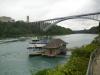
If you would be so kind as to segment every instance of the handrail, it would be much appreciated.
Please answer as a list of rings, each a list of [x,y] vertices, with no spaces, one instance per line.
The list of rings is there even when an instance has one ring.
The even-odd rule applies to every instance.
[[[93,75],[93,63],[95,62],[97,54],[98,54],[98,49],[97,49],[93,51],[90,56],[90,60],[89,61],[87,70],[86,75]]]

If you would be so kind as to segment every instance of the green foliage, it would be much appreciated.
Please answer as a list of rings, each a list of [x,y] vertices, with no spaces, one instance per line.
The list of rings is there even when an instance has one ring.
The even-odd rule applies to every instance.
[[[35,74],[36,75],[66,75],[64,73],[55,69],[51,70],[52,69],[46,69],[41,71],[40,71]]]
[[[74,57],[72,58],[71,58],[69,62],[66,64],[65,63],[64,69],[63,69],[65,74],[68,75],[85,75],[86,73],[87,66],[88,62],[89,59],[84,57]]]
[[[91,52],[97,48],[98,46],[94,44],[90,44],[85,46],[84,46],[80,48],[77,48],[73,49],[72,55],[71,56],[69,62],[66,64],[65,65],[63,71],[64,69],[64,73],[66,73],[68,75],[85,75],[86,73],[87,68],[89,59]]]
[[[82,48],[77,48],[72,52],[72,56],[70,57],[89,57],[90,55],[91,54],[87,51],[80,49]]]
[[[99,26],[95,27],[93,27],[89,30],[87,31],[90,33],[99,33],[100,31],[99,30]]]
[[[84,47],[83,46],[83,50],[87,52],[88,53],[90,53],[100,46],[96,45],[98,44],[92,43],[88,45]]]
[[[7,37],[14,37],[23,35],[32,34],[28,26],[23,22],[16,22],[12,23],[8,22],[0,22],[0,37],[4,37],[2,38]]]
[[[5,37],[13,37],[22,36],[37,35],[57,35],[68,34],[72,33],[72,30],[59,26],[55,25],[53,26],[47,31],[46,32],[41,29],[40,28],[40,23],[32,23],[18,22],[0,22],[0,37],[4,38]],[[48,26],[48,23],[47,24]]]
[[[68,28],[67,29],[63,27],[59,26],[52,26],[46,33],[49,35],[56,35],[54,34],[58,35],[63,34],[68,34],[72,33],[72,30]]]
[[[83,46],[80,48],[71,49],[73,50],[71,58],[72,57],[84,57],[89,58],[92,51],[93,51],[97,48],[99,47],[95,44],[93,43],[90,44],[85,46]]]
[[[74,33],[94,33],[92,34],[96,33],[100,33],[100,26],[96,26],[89,29],[85,29],[83,30],[74,31]]]
[[[37,75],[47,75],[47,74],[49,70],[50,69],[47,69],[40,71],[35,74]]]

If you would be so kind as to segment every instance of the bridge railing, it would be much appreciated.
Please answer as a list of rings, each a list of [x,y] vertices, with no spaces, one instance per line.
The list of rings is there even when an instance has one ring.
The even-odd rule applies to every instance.
[[[93,75],[93,67],[96,62],[96,59],[98,55],[100,52],[100,50],[98,49],[97,49],[93,51],[90,56],[90,60],[89,61],[87,70],[86,75]]]

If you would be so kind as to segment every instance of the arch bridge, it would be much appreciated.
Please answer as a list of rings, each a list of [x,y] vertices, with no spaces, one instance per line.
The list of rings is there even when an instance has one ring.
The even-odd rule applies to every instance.
[[[60,22],[71,19],[87,19],[94,20],[100,22],[100,12],[97,12],[93,13],[89,13],[85,14],[75,15],[63,17],[51,19],[44,20],[32,22],[31,23],[35,24],[39,24],[41,29],[45,31],[47,30],[54,25],[55,25]]]

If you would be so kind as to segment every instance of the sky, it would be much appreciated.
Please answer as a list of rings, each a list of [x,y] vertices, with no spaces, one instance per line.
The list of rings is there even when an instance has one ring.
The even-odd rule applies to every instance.
[[[39,20],[49,19],[53,18],[62,17],[73,15],[82,14],[95,12],[99,12],[100,10],[100,0],[0,0],[0,16],[6,16],[11,17],[16,20],[22,20],[26,21],[26,16],[30,16],[30,20],[31,22]],[[79,20],[81,19],[73,20],[75,19],[71,20],[64,21],[58,24],[59,25],[64,26],[62,27],[70,28],[74,30],[88,29],[93,26],[97,26],[98,24],[98,22],[91,20]]]

